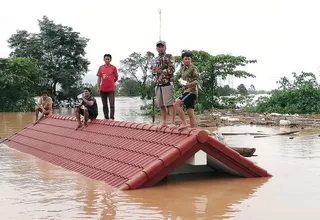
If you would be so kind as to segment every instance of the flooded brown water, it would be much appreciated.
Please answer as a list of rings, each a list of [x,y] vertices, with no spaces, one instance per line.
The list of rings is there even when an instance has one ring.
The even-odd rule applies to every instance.
[[[253,136],[226,136],[226,142],[233,147],[257,147],[256,156],[250,159],[273,174],[273,178],[257,178],[251,179],[201,176],[195,177],[183,177],[169,178],[167,182],[154,187],[132,191],[116,191],[104,183],[90,179],[53,165],[29,155],[4,147],[0,147],[0,206],[1,220],[62,219],[172,219],[239,219],[243,220],[298,219],[318,219],[320,214],[320,137],[306,133],[302,136],[296,136],[293,140],[286,136],[275,136],[263,138],[253,138]],[[0,134],[1,138],[7,137],[18,131],[34,119],[34,113],[0,113]],[[116,119],[143,122],[147,122],[151,119],[138,116],[140,99],[119,99],[117,101]],[[267,133],[277,133],[284,129],[278,128],[269,128],[249,126],[220,127],[219,132],[252,132],[263,131]],[[73,114],[67,110],[56,110],[55,113],[66,114]]]

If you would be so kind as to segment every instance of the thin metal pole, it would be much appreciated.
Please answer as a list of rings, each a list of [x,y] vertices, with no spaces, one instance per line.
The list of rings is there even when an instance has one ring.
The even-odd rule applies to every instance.
[[[152,123],[155,123],[155,89],[152,94],[153,94],[152,99]],[[159,42],[161,39],[161,9],[158,10],[159,14]]]
[[[154,125],[155,121],[155,93],[154,95],[155,91],[153,91],[152,104],[152,122]]]
[[[161,39],[161,9],[159,9],[159,42]]]

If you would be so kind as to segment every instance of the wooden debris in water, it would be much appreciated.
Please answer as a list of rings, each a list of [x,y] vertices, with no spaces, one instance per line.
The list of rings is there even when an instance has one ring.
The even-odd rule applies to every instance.
[[[245,148],[233,147],[229,147],[232,149],[237,152],[244,157],[252,157],[256,150],[256,148]]]
[[[265,137],[272,136],[283,135],[287,135],[294,134],[299,132],[299,130],[295,131],[285,132],[273,134],[256,133],[243,132],[241,133],[231,133],[225,132],[227,133],[220,133],[224,136],[241,135],[252,135],[255,137],[253,138]]]
[[[238,133],[231,133],[225,132],[227,133],[220,133],[224,136],[228,136],[237,135],[267,135],[269,134],[255,133],[250,133],[246,132]]]
[[[253,137],[256,138],[260,138],[264,137],[277,136],[288,135],[295,134],[299,132],[299,130],[295,131],[285,132],[274,134],[261,134]]]

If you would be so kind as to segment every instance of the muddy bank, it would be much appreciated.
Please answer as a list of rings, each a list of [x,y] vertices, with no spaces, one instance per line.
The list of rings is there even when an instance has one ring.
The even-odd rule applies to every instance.
[[[308,128],[320,128],[320,115],[294,115],[271,113],[272,114],[253,113],[249,113],[239,110],[214,110],[197,116],[198,126],[203,128],[208,127],[217,127],[239,125],[250,125],[273,126],[282,126],[292,128],[297,128],[301,129]]]

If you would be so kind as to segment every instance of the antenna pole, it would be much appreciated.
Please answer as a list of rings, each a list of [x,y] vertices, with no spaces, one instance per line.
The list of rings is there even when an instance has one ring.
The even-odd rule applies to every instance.
[[[159,9],[159,42],[161,39],[161,9]]]
[[[153,90],[152,101],[152,122],[154,125],[155,121],[155,93]],[[161,41],[161,9],[158,10],[159,14],[159,41]]]

